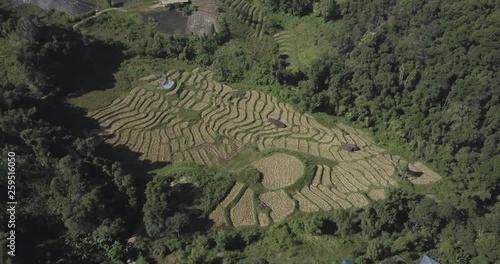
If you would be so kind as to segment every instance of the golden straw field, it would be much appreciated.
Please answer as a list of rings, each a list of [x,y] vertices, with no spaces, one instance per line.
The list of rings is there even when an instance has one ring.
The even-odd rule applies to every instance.
[[[370,200],[378,200],[386,198],[384,188],[398,185],[397,169],[399,164],[407,163],[402,157],[390,154],[375,145],[371,138],[362,132],[341,123],[326,126],[317,121],[314,116],[296,111],[291,105],[281,102],[274,97],[259,91],[237,90],[243,93],[235,97],[233,87],[214,81],[212,72],[198,68],[191,71],[172,69],[163,74],[150,75],[142,79],[142,83],[120,98],[113,100],[109,105],[88,113],[88,116],[98,121],[108,144],[125,146],[139,154],[141,159],[153,162],[193,163],[227,170],[240,169],[247,166],[257,169],[261,174],[260,185],[249,186],[238,180],[209,217],[216,223],[236,226],[257,225],[265,226],[284,220],[296,210],[306,213],[324,210],[366,206]],[[414,184],[431,184],[440,180],[440,176],[420,162],[409,164],[410,171],[422,172],[422,176],[409,179]],[[256,210],[254,194],[256,190],[270,211],[269,216]],[[159,83],[166,79],[175,81],[176,85],[172,90],[160,90]],[[359,151],[348,151],[342,148],[346,144],[358,146]],[[306,165],[301,157],[310,157],[309,160],[318,160],[317,164]],[[290,192],[290,186],[299,182],[301,186]],[[230,221],[224,216],[229,213]],[[306,177],[312,181],[301,180]]]
[[[296,181],[303,175],[305,167],[303,163],[297,158],[290,155],[282,154],[274,154],[274,155],[261,159],[252,164],[253,166],[263,173],[262,186],[263,184],[264,188],[272,190],[280,189],[292,184]]]

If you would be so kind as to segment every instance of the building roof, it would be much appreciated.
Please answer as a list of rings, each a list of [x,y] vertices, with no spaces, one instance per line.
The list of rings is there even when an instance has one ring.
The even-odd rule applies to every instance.
[[[160,0],[160,2],[163,6],[164,5],[179,3],[186,3],[190,1],[188,0]]]
[[[231,93],[233,98],[236,97],[241,97],[245,95],[246,93],[243,91],[237,89],[233,89]]]
[[[276,119],[272,118],[268,118],[268,121],[276,126],[280,128],[285,128],[287,127],[286,124],[285,124],[282,122]]]
[[[342,264],[354,264],[354,263],[348,260],[344,259],[343,259],[341,263]]]
[[[342,143],[341,144],[341,148],[346,151],[357,151],[361,149],[357,146],[352,144]]]
[[[440,264],[440,263],[431,258],[426,255],[423,256],[425,257],[423,257],[421,262],[419,263],[422,264]]]
[[[126,1],[122,0],[110,0],[110,3],[112,6],[118,4],[122,4]]]
[[[174,87],[175,83],[174,81],[166,80],[161,83],[162,88],[167,89],[172,89],[170,88]]]

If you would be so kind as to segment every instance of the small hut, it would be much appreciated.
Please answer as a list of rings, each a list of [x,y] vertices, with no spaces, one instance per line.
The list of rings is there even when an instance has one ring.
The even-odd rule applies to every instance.
[[[268,121],[279,128],[285,128],[287,127],[286,124],[285,124],[278,120],[273,118],[268,118]]]
[[[109,3],[110,1],[110,6],[113,7],[121,7],[125,4],[125,0],[110,0]]]
[[[160,84],[162,88],[168,90],[172,89],[175,85],[175,82],[170,80],[165,80]]]
[[[426,255],[424,255],[420,264],[440,264],[440,263],[431,258]]]
[[[344,150],[350,152],[359,151],[360,149],[359,147],[353,144],[342,143],[341,146],[342,150]]]
[[[261,212],[267,209],[268,208],[266,204],[264,202],[260,201],[259,201],[257,205],[257,209]]]
[[[341,263],[342,264],[354,264],[354,263],[346,259],[343,259]]]
[[[244,97],[246,93],[243,91],[237,89],[233,89],[235,90],[232,90],[231,94],[231,98],[233,98]]]

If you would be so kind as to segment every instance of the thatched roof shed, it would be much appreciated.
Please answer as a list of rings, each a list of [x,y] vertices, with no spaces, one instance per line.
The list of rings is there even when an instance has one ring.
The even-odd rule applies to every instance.
[[[231,95],[232,98],[243,97],[244,97],[246,93],[243,91],[237,89],[233,89],[235,90],[232,90]]]
[[[360,150],[361,149],[357,146],[353,144],[341,143],[341,148],[346,151],[352,152]]]
[[[285,124],[278,120],[273,118],[268,118],[268,121],[279,128],[285,128],[287,127],[286,124]]]
[[[268,208],[266,204],[264,202],[260,201],[259,201],[257,205],[257,209],[260,211],[262,211]]]
[[[110,0],[110,6],[113,7],[120,7],[124,5],[125,4],[125,0]]]

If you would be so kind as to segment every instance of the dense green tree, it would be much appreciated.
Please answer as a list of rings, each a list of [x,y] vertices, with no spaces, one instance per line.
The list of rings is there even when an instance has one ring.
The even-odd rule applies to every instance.
[[[145,227],[147,232],[149,236],[157,237],[165,233],[167,229],[167,225],[166,219],[170,212],[168,197],[171,190],[170,185],[172,179],[165,177],[155,177],[152,181],[148,183],[146,191],[146,201],[144,205],[143,211],[144,215],[144,221]]]

